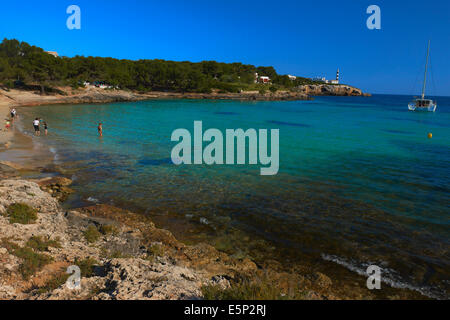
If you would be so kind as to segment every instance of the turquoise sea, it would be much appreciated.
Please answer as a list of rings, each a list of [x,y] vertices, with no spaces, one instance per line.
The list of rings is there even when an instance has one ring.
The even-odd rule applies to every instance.
[[[438,108],[436,113],[417,113],[407,111],[408,96],[375,95],[371,97],[321,97],[311,101],[275,102],[249,102],[198,100],[164,100],[96,105],[68,105],[21,108],[24,132],[32,134],[32,118],[41,117],[49,124],[49,137],[33,138],[37,142],[50,146],[56,162],[73,171],[74,187],[79,193],[65,205],[70,206],[88,205],[98,202],[112,204],[150,215],[159,226],[168,228],[179,238],[187,242],[206,241],[235,256],[249,256],[258,261],[271,258],[286,263],[310,261],[313,265],[329,264],[342,266],[363,275],[368,265],[375,264],[383,268],[383,280],[393,286],[410,288],[431,297],[450,298],[450,97],[437,97]],[[280,129],[280,170],[276,176],[260,176],[260,165],[211,166],[203,165],[174,165],[169,157],[175,143],[169,140],[174,129],[185,128],[192,131],[195,120],[202,120],[204,129]],[[104,138],[98,138],[97,125],[99,121],[104,122]]]

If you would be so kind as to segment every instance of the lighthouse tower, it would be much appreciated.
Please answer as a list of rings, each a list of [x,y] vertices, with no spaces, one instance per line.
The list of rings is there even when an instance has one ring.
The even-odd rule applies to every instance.
[[[339,82],[340,78],[339,80],[340,76],[340,71],[338,67],[336,75],[336,82],[339,83]]]

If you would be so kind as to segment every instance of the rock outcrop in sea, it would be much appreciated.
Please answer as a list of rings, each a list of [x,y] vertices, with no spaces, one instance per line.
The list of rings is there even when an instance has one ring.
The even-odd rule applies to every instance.
[[[321,84],[317,85],[303,85],[298,87],[298,91],[309,96],[370,96],[370,94],[363,93],[362,90],[348,85],[334,85]]]

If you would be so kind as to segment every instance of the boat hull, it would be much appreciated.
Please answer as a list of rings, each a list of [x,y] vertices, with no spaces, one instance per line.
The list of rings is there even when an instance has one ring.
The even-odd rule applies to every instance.
[[[433,104],[427,107],[419,107],[414,104],[409,104],[408,107],[409,110],[412,111],[422,111],[431,112],[435,112],[437,107],[437,104]]]

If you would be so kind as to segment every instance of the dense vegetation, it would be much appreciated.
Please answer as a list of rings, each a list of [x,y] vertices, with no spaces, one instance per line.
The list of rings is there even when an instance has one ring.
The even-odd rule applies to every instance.
[[[85,81],[93,82],[100,81],[125,89],[141,91],[209,92],[214,88],[224,92],[238,92],[242,90],[262,90],[269,89],[273,92],[281,88],[290,89],[302,84],[313,83],[310,79],[300,77],[293,81],[286,75],[278,75],[273,67],[257,67],[240,63],[221,63],[213,61],[204,61],[199,63],[166,61],[162,60],[142,60],[136,61],[108,58],[76,56],[72,58],[62,57],[58,58],[46,53],[43,49],[15,40],[4,39],[0,46],[0,83],[12,88],[17,82],[45,86],[69,85],[73,87],[78,87]],[[261,76],[269,76],[272,80],[272,85],[260,85],[254,83],[256,72]]]

